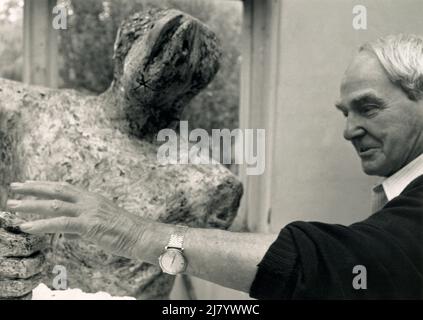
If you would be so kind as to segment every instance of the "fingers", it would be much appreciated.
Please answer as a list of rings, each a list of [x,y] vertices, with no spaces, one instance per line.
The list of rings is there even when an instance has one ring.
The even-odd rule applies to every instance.
[[[27,181],[22,183],[12,183],[10,187],[14,193],[42,198],[55,199],[72,202],[77,202],[82,194],[77,188],[67,183],[60,182],[40,181]]]
[[[23,183],[11,183],[11,189],[14,193],[41,198],[53,199],[55,200],[7,200],[7,209],[23,213],[35,213],[54,218],[33,221],[24,223],[19,226],[22,231],[31,234],[59,233],[80,235],[83,231],[83,225],[75,218],[79,216],[79,206],[75,203],[83,198],[85,193],[77,188],[67,183],[46,181],[26,181]]]
[[[81,239],[80,235],[76,234],[71,234],[67,233],[69,234],[64,234],[64,236],[66,239],[67,240],[73,241],[76,240],[81,240]]]
[[[49,219],[37,220],[25,223],[20,225],[20,229],[24,232],[32,234],[55,233],[61,233],[82,234],[84,226],[80,222],[77,218],[67,217],[58,217]]]
[[[8,210],[16,211],[22,213],[35,213],[44,215],[49,217],[64,216],[74,217],[78,216],[78,206],[73,203],[56,200],[8,200],[6,205]]]

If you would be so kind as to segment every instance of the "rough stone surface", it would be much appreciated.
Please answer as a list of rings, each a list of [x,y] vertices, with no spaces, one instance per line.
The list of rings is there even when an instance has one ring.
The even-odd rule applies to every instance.
[[[1,257],[27,257],[41,250],[46,247],[46,242],[45,238],[20,232],[15,226],[23,220],[13,217],[16,216],[6,212],[0,212],[0,277],[2,274],[2,262]]]
[[[0,257],[0,279],[26,279],[41,272],[45,258],[41,253],[37,253],[33,255],[24,259],[15,257],[10,257],[6,258],[4,257]]]
[[[36,180],[66,181],[114,200],[119,205],[137,215],[165,222],[200,227],[228,228],[234,219],[242,193],[241,183],[222,165],[160,165],[157,161],[157,145],[154,135],[162,128],[175,126],[185,104],[211,81],[218,68],[220,54],[215,36],[207,27],[194,18],[175,10],[156,11],[136,14],[121,25],[115,46],[115,78],[109,89],[100,96],[87,96],[72,90],[53,90],[0,79],[0,206],[4,204],[8,194],[8,186],[11,181]],[[66,267],[69,288],[80,288],[86,292],[105,291],[115,296],[133,296],[139,299],[158,299],[167,298],[173,284],[173,277],[162,274],[159,268],[145,263],[110,255],[83,241],[71,241],[61,238],[55,251],[47,254],[49,268],[42,281],[50,286],[52,276],[51,269],[56,263]]]
[[[7,292],[7,296],[0,296],[0,299],[7,298],[19,298],[20,300],[24,300],[28,298],[28,294],[30,294],[35,287],[41,282],[42,276],[41,274],[32,277],[27,279],[0,279],[0,292]]]
[[[0,212],[0,299],[6,298],[29,299],[31,290],[39,284],[42,278],[43,264],[45,260],[44,255],[40,252],[47,246],[46,237],[31,235],[22,232],[15,226],[23,221],[10,212]]]
[[[32,299],[33,295],[32,297],[32,292],[30,292],[22,296],[18,297],[0,297],[0,300],[34,300]]]
[[[34,253],[34,252],[42,250],[45,246],[45,241],[41,238],[30,235],[24,234],[14,234],[3,229],[0,229],[0,257],[27,257]]]

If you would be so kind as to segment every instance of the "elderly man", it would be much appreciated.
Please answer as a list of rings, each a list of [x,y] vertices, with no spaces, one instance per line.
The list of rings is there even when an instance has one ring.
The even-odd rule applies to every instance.
[[[423,134],[423,38],[416,36],[399,35],[383,38],[362,47],[345,73],[340,90],[340,101],[335,105],[346,117],[344,137],[352,143],[360,157],[364,173],[387,178],[375,188],[375,211],[368,219],[349,226],[334,225],[315,222],[294,222],[282,229],[279,235],[271,234],[236,233],[221,230],[197,229],[164,224],[140,218],[116,206],[113,202],[70,185],[51,182],[36,182],[14,183],[10,186],[15,193],[43,198],[49,200],[8,200],[9,209],[20,212],[35,212],[46,215],[47,219],[24,223],[19,227],[27,233],[67,233],[76,234],[115,254],[160,265],[164,271],[172,274],[185,273],[249,293],[252,297],[266,299],[340,298],[355,299],[380,298],[423,298]],[[367,284],[358,288],[354,284],[354,271],[357,266],[366,271]]]

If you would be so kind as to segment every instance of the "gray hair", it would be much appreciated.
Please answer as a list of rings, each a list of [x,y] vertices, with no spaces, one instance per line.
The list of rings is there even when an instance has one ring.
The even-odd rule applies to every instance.
[[[375,41],[367,43],[360,47],[359,52],[364,50],[374,53],[385,70],[391,82],[399,86],[407,95],[410,100],[416,101],[423,98],[423,36],[408,34],[400,34],[398,35],[391,35],[380,38]]]

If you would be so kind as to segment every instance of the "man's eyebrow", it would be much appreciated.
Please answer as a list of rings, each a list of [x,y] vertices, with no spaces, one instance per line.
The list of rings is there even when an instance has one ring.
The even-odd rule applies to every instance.
[[[361,95],[351,100],[351,105],[353,106],[357,106],[363,103],[369,102],[378,103],[383,103],[383,99],[372,93],[368,93]]]
[[[369,93],[365,93],[363,94],[358,96],[352,99],[350,103],[353,108],[358,108],[361,104],[366,103],[376,103],[383,104],[384,100],[376,95],[377,94]],[[344,104],[340,102],[336,102],[335,105],[336,108],[341,111],[344,112],[348,109]]]

